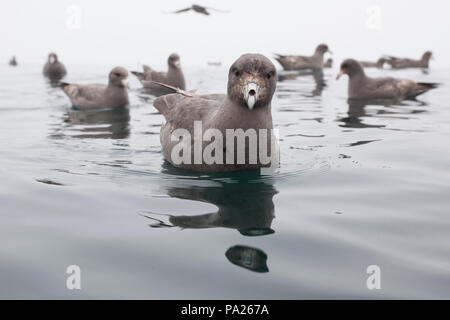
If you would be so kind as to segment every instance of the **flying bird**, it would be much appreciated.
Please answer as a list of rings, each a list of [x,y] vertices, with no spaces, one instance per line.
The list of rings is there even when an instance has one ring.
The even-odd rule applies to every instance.
[[[189,7],[171,12],[168,13],[172,13],[176,14],[186,12],[192,10],[200,14],[206,15],[210,15],[210,12],[207,10],[211,10],[224,13],[229,12],[229,10],[223,10],[215,9],[210,7],[206,7],[195,4],[194,4],[190,7]]]

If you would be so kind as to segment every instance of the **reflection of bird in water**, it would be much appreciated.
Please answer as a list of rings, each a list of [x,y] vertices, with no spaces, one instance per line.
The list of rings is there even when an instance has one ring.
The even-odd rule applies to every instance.
[[[145,214],[145,216],[158,222],[151,227],[172,226],[177,226],[183,229],[198,229],[220,227],[236,229],[242,234],[246,236],[256,236],[270,234],[274,232],[271,228],[272,221],[274,217],[274,210],[273,197],[277,192],[273,185],[266,182],[249,182],[244,180],[237,183],[222,182],[217,186],[208,186],[204,187],[196,185],[191,185],[186,187],[174,186],[169,187],[167,191],[169,196],[176,198],[198,201],[214,204],[218,207],[217,211],[210,213],[192,216],[182,215],[167,215],[169,221],[165,222],[157,217],[163,217],[157,214]]]
[[[233,179],[238,175],[226,175],[227,178],[214,180],[214,184],[204,184],[194,178],[191,183],[174,185],[167,187],[167,194],[171,197],[208,203],[213,204],[218,207],[217,211],[210,213],[190,216],[186,215],[169,215],[150,213],[141,214],[154,222],[150,226],[155,228],[170,227],[178,227],[184,229],[201,229],[221,227],[235,229],[245,236],[261,236],[275,233],[271,227],[274,216],[274,209],[273,196],[278,192],[270,181],[254,179],[251,172],[249,177],[243,178]],[[225,255],[232,263],[256,272],[268,272],[267,262],[267,255],[260,249],[243,246],[233,246],[227,250]],[[167,164],[165,171],[169,172],[178,173],[177,169]]]
[[[315,87],[312,91],[311,94],[314,98],[316,96],[321,96],[323,89],[327,86],[326,82],[324,78],[324,74],[322,69],[312,69],[310,70],[305,70],[299,71],[292,73],[292,72],[281,74],[279,74],[278,79],[278,81],[282,82],[288,80],[294,80],[300,77],[306,77],[313,76],[313,78],[315,83]]]
[[[76,131],[76,133],[70,136],[77,138],[100,138],[123,139],[128,137],[130,132],[129,125],[130,116],[128,107],[120,107],[119,108],[99,110],[86,111],[70,109],[68,112],[66,121],[68,124],[70,129]]]
[[[393,101],[381,100],[370,100],[348,99],[348,107],[347,116],[336,120],[342,123],[341,127],[352,128],[385,128],[386,124],[367,124],[363,122],[363,118],[383,119],[390,114],[401,114],[401,118],[409,119],[405,115],[405,109],[403,108],[406,104],[400,103],[393,104],[395,103]],[[366,111],[367,106],[376,106],[387,107],[377,111],[370,113]],[[425,112],[425,110],[417,109],[408,110],[408,114],[416,114]],[[426,106],[426,103],[416,100],[419,104],[419,106]],[[394,110],[398,106],[398,111]],[[385,110],[389,107],[389,111]]]
[[[252,271],[261,273],[265,273],[269,271],[267,264],[267,255],[262,250],[255,248],[241,245],[237,245],[230,248],[226,251],[225,255],[231,263]]]
[[[370,125],[363,122],[363,118],[370,117],[372,116],[366,112],[366,107],[369,103],[365,101],[355,100],[349,99],[348,104],[349,108],[348,109],[347,116],[337,120],[344,123],[340,127],[353,128],[382,128],[386,125]]]
[[[210,12],[207,10],[210,10],[225,13],[230,12],[230,10],[223,10],[215,9],[210,7],[206,7],[195,4],[194,4],[190,7],[189,7],[182,9],[177,10],[169,13],[173,13],[176,14],[186,12],[192,10],[200,14],[206,15],[210,15]]]

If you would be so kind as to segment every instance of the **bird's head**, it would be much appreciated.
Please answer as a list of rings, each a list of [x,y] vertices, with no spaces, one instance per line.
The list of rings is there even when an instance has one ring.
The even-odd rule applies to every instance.
[[[169,67],[174,67],[172,68],[180,69],[181,67],[180,60],[180,56],[178,54],[174,53],[170,55],[168,59],[168,63]]]
[[[234,101],[252,110],[259,107],[270,105],[271,100],[276,88],[277,75],[276,68],[270,60],[264,56],[259,54],[244,54],[234,62],[229,71],[228,82],[228,96]]]
[[[128,79],[128,72],[125,68],[121,67],[114,67],[109,74],[109,85],[110,85],[123,88],[129,88]]]

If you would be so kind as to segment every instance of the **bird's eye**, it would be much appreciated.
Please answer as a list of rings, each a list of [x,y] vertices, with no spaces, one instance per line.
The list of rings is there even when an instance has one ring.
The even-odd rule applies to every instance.
[[[237,77],[241,75],[239,74],[241,74],[239,70],[235,70],[234,73],[234,75]]]
[[[120,77],[122,75],[119,73],[115,73],[115,76]]]
[[[268,78],[266,79],[271,79],[272,75],[271,73],[267,73],[266,77]]]
[[[349,68],[349,65],[348,64],[344,64],[343,63],[342,68]]]

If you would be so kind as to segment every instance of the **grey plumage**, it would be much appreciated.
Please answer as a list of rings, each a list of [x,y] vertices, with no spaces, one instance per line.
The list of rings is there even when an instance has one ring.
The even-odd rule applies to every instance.
[[[179,13],[183,13],[191,10],[200,14],[206,15],[209,16],[210,14],[211,13],[207,10],[211,10],[219,12],[230,12],[226,10],[220,10],[209,7],[206,7],[195,4],[192,5],[192,6],[185,8],[181,9],[171,12],[172,13],[178,14]]]
[[[312,69],[316,69],[323,68],[323,64],[324,54],[327,52],[331,52],[326,44],[321,44],[316,47],[315,53],[311,56],[286,55],[276,54],[275,59],[280,63],[284,70],[291,70]]]
[[[16,57],[17,56],[12,56],[11,60],[9,61],[9,65],[12,66],[17,66],[18,64]]]
[[[65,77],[67,73],[66,69],[63,63],[62,63],[58,60],[58,56],[54,53],[50,53],[48,57],[48,60],[43,69],[43,74],[47,77],[52,80],[59,80]]]
[[[421,58],[417,60],[413,59],[405,58],[399,58],[391,56],[387,56],[387,63],[390,64],[393,69],[417,68],[428,68],[429,66],[429,61],[432,57],[432,51],[428,51],[423,54]]]
[[[129,104],[127,84],[128,71],[121,67],[115,67],[109,74],[109,81],[108,85],[100,84],[77,84],[61,83],[61,87],[68,97],[75,108],[83,110],[98,109],[121,107]]]
[[[346,73],[349,77],[348,92],[348,97],[354,99],[391,99],[395,100],[412,99],[419,95],[439,86],[437,83],[428,83],[416,82],[405,79],[398,79],[389,77],[381,78],[373,78],[366,76],[362,66],[359,62],[353,59],[347,59],[342,62],[340,72],[337,78]]]
[[[220,131],[224,138],[226,129],[264,129],[273,129],[271,110],[271,100],[276,88],[276,70],[273,64],[264,56],[257,54],[247,54],[240,57],[231,67],[229,73],[227,94],[194,95],[186,96],[182,94],[170,94],[157,98],[154,102],[154,106],[166,118],[166,123],[162,126],[160,136],[163,154],[166,159],[176,167],[205,172],[213,172],[230,171],[261,168],[263,166],[259,160],[256,164],[250,164],[248,160],[243,164],[225,164],[225,154],[231,150],[224,150],[223,155],[224,159],[223,164],[207,164],[203,162],[199,164],[174,163],[171,156],[172,150],[177,143],[171,140],[173,131],[177,129],[187,129],[191,136],[191,145],[194,140],[194,121],[202,121],[203,132],[208,129],[216,129]],[[258,93],[252,98],[248,98],[246,89],[250,82],[258,85]],[[248,144],[246,144],[246,159],[248,159]],[[194,159],[194,148],[192,148],[191,160]],[[204,142],[203,147],[208,144]],[[269,144],[271,131],[269,135]]]
[[[143,72],[132,71],[132,74],[134,74],[145,88],[161,90],[167,89],[153,82],[158,82],[166,84],[185,90],[185,79],[181,68],[179,55],[174,53],[169,56],[168,61],[168,72],[158,72],[154,70],[148,66],[144,65],[143,68]]]
[[[323,68],[332,68],[333,64],[333,59],[329,58],[328,58],[326,62],[324,63]]]
[[[382,57],[383,58],[379,58],[376,62],[363,61],[359,61],[361,65],[365,68],[383,68],[384,65],[387,61],[387,59]]]

